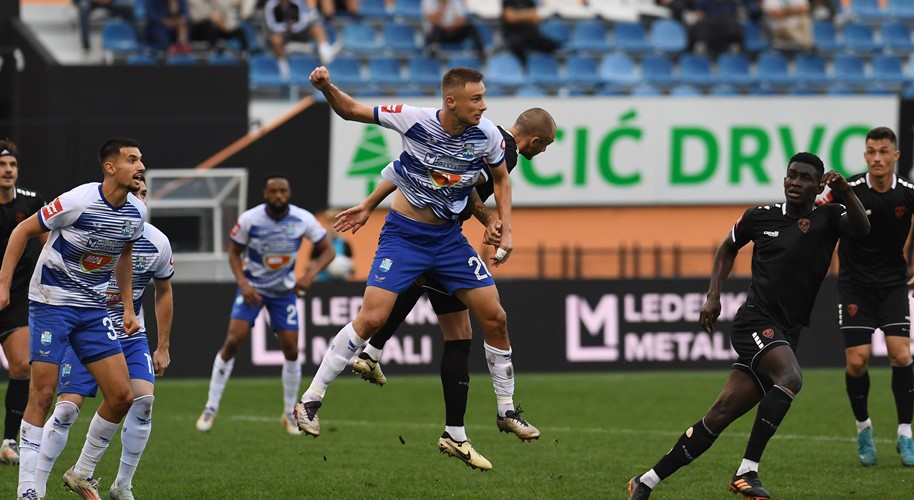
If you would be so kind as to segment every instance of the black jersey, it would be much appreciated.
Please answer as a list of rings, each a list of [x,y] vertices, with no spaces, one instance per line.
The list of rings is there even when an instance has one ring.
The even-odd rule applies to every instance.
[[[847,209],[841,204],[831,204],[816,208],[802,218],[794,218],[786,215],[786,203],[749,208],[731,230],[731,239],[739,248],[754,241],[752,260],[752,277],[746,305],[750,307],[756,307],[787,331],[793,331],[808,325],[810,314],[820,286],[830,264],[834,249],[840,236],[840,219]]]
[[[0,204],[0,246],[0,260],[5,253],[11,233],[18,224],[40,210],[45,203],[42,197],[38,193],[16,186],[14,198],[10,203]],[[13,275],[13,279],[10,288],[10,294],[27,291],[40,249],[37,238],[31,238],[22,257],[19,261]]]
[[[504,139],[505,151],[504,160],[504,164],[509,174],[516,167],[518,160],[518,154],[517,145],[514,137],[502,127],[497,127]],[[483,167],[487,170],[487,178],[486,182],[475,187],[480,198],[484,203],[494,192],[494,183],[488,166]],[[468,203],[459,218],[464,221],[474,216],[472,203]]]
[[[906,262],[903,255],[903,249],[911,227],[914,204],[914,185],[906,179],[895,176],[890,190],[882,194],[872,189],[866,172],[849,178],[848,182],[866,210],[871,227],[869,234],[863,237],[841,236],[839,248],[839,259],[840,265],[839,280],[854,285],[871,287],[876,286],[881,287],[898,286],[906,283]],[[834,201],[845,202],[841,194],[833,191],[824,196],[824,202]]]

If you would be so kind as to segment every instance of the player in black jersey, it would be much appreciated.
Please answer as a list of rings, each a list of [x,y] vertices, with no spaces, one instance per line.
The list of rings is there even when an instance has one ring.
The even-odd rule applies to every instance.
[[[467,307],[458,299],[433,282],[427,280],[414,286],[399,295],[385,325],[374,335],[358,358],[353,361],[353,371],[372,383],[383,385],[387,382],[379,363],[383,347],[403,322],[423,294],[427,294],[430,302],[437,315],[445,342],[441,366],[441,374],[445,403],[446,427],[463,427],[469,383],[469,356],[472,333]],[[505,164],[510,172],[516,167],[519,155],[530,159],[542,152],[554,141],[556,130],[555,122],[549,113],[539,108],[531,108],[520,114],[513,125],[507,129],[498,127],[505,140]],[[523,440],[530,441],[539,437],[539,431],[522,417],[520,408],[513,405],[513,372],[508,375],[509,384],[497,384],[493,378],[498,405],[497,425],[500,431],[513,433]],[[474,195],[461,215],[462,221],[474,216],[487,227],[485,243],[498,245],[500,223],[483,202],[493,194],[493,182],[490,176],[485,183],[476,186]],[[363,221],[356,227],[347,225],[336,228],[343,232],[360,227]],[[496,368],[489,362],[490,371]]]
[[[742,462],[733,477],[729,487],[731,491],[753,499],[767,499],[771,496],[758,479],[758,465],[765,447],[785,416],[802,385],[802,373],[794,353],[801,328],[806,326],[822,280],[827,272],[839,236],[847,234],[863,237],[869,232],[869,225],[864,208],[844,178],[835,171],[824,172],[823,162],[813,154],[801,152],[791,158],[784,181],[786,203],[749,208],[735,224],[715,255],[707,299],[700,312],[699,323],[710,334],[721,311],[720,290],[731,270],[739,249],[751,241],[754,245],[752,260],[752,278],[746,301],[737,312],[731,332],[731,342],[739,357],[733,365],[723,389],[704,417],[689,427],[669,452],[650,471],[629,480],[630,499],[646,499],[658,483],[705,452],[728,425],[757,405],[758,409]],[[815,198],[827,186],[845,196],[846,205],[835,204],[816,207]]]
[[[877,458],[872,425],[868,412],[867,401],[870,385],[868,364],[872,351],[872,335],[877,327],[883,332],[892,372],[891,386],[895,401],[898,420],[897,448],[904,466],[914,466],[914,446],[911,426],[914,413],[914,371],[910,347],[910,325],[904,245],[910,231],[914,206],[914,184],[896,175],[894,167],[900,155],[895,133],[887,127],[878,127],[869,131],[866,137],[864,156],[868,171],[848,178],[849,184],[866,209],[871,225],[871,231],[865,239],[842,235],[839,247],[840,270],[838,284],[839,306],[839,328],[844,338],[846,359],[846,389],[856,422],[858,459],[865,466],[875,465]],[[843,202],[841,193],[827,193],[821,200]]]
[[[29,345],[28,312],[28,287],[41,243],[37,239],[30,242],[27,250],[15,269],[10,289],[10,306],[0,312],[0,342],[9,364],[9,378],[5,402],[6,409],[3,440],[0,450],[0,464],[19,464],[19,455],[17,441],[23,414],[28,400],[29,390]],[[0,241],[0,259],[5,251],[11,233],[18,224],[39,210],[44,204],[42,197],[36,193],[16,185],[19,173],[19,155],[16,145],[8,139],[1,139],[0,144]]]

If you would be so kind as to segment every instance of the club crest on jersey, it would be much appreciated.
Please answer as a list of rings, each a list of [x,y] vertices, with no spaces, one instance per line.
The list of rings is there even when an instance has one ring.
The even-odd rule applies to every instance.
[[[848,314],[850,317],[854,317],[858,311],[858,306],[855,304],[849,304],[847,307]]]
[[[18,224],[25,220],[27,217],[25,213],[23,212],[17,212],[15,216],[16,222],[16,224]]]
[[[296,225],[294,222],[290,222],[286,227],[286,235],[290,237],[293,237],[296,233]]]
[[[48,331],[43,331],[40,336],[40,341],[41,345],[46,346],[50,345],[52,342],[52,333]]]
[[[471,143],[464,144],[460,154],[463,157],[467,159],[475,158],[475,144]]]
[[[902,220],[904,217],[906,212],[905,207],[901,206],[896,206],[894,210],[895,215],[898,220]]]
[[[133,232],[134,231],[132,222],[128,221],[124,221],[121,231],[122,235],[126,237],[126,236],[130,236]]]
[[[430,169],[428,171],[430,180],[435,188],[441,188],[453,186],[462,180],[462,176],[458,174],[454,174],[436,170]]]
[[[111,256],[95,254],[93,253],[87,253],[82,256],[80,260],[80,265],[83,271],[89,272],[94,271],[108,264],[112,260]]]
[[[62,205],[58,197],[49,204],[41,208],[44,219],[47,220],[58,214],[62,212]]]
[[[135,256],[133,260],[133,270],[136,272],[141,272],[145,270],[147,266],[147,260],[146,256]]]
[[[381,262],[379,266],[380,271],[385,272],[389,271],[391,268],[393,264],[392,260],[388,258],[384,258]]]
[[[291,256],[287,255],[265,255],[263,259],[264,266],[273,271],[275,271],[283,267],[288,264],[291,260]]]
[[[810,226],[810,220],[806,218],[802,218],[798,219],[798,226],[800,230],[805,234],[808,230]]]
[[[768,328],[763,330],[761,334],[766,338],[771,340],[774,336],[774,330],[770,328]]]

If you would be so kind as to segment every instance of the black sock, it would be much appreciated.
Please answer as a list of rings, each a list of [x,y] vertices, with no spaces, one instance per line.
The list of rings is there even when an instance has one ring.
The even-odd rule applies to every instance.
[[[671,475],[682,467],[687,465],[697,458],[711,447],[718,436],[712,434],[700,420],[684,432],[673,447],[653,468],[661,480]]]
[[[868,419],[868,395],[870,387],[870,379],[867,371],[861,377],[854,377],[848,373],[845,374],[846,388],[852,411],[856,420],[861,423]]]
[[[914,363],[901,367],[892,367],[892,375],[891,386],[895,401],[899,424],[910,424],[914,415]]]
[[[774,435],[790,408],[793,397],[783,389],[776,385],[763,397],[759,404],[755,421],[747,445],[744,458],[758,463],[769,440]]]
[[[5,418],[4,439],[11,439],[18,440],[22,417],[27,404],[29,393],[29,379],[15,379],[11,378],[8,382],[8,387],[5,399],[6,414]]]
[[[468,363],[470,351],[471,340],[466,340],[445,341],[441,365],[441,377],[445,403],[446,421],[446,426],[464,426],[464,416],[466,411],[470,376],[469,375]]]

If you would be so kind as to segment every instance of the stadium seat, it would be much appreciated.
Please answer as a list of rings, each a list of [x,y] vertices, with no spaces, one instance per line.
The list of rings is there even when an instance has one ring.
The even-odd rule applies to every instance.
[[[248,51],[251,53],[259,53],[263,48],[258,35],[257,30],[250,22],[244,21],[239,22],[239,28],[241,28],[248,46]],[[228,48],[236,52],[240,52],[242,50],[241,45],[237,39],[234,38],[227,40],[226,44]]]
[[[563,20],[555,18],[549,18],[540,25],[540,30],[542,34],[556,41],[563,48],[567,46],[571,36],[571,29],[568,23]]]
[[[889,55],[877,55],[872,58],[871,62],[872,76],[875,81],[883,85],[889,85],[899,87],[910,79],[904,73],[904,64],[901,58]]]
[[[627,90],[616,86],[611,84],[600,85],[594,92],[594,95],[604,97],[608,97],[625,96],[629,94]],[[572,95],[588,95],[583,92],[581,93]]]
[[[829,21],[815,21],[813,24],[813,32],[814,46],[820,51],[833,54],[843,52],[845,48],[844,44],[838,39],[838,35],[835,27],[833,23]]]
[[[881,26],[881,38],[884,45],[892,52],[898,54],[906,54],[914,52],[914,42],[912,39],[911,31],[907,24],[900,22],[887,22]]]
[[[577,21],[572,29],[569,43],[564,47],[567,49],[582,52],[593,52],[600,53],[605,52],[611,49],[611,45],[608,40],[606,26],[604,21],[597,19]]]
[[[599,78],[603,81],[618,86],[632,86],[642,82],[641,78],[637,72],[634,61],[628,56],[624,54],[606,54],[601,60],[599,66]]]
[[[491,85],[486,87],[486,97],[504,97],[510,95],[505,88],[497,85]]]
[[[399,97],[423,97],[430,94],[429,93],[414,85],[408,85],[397,88],[395,95]]]
[[[448,58],[447,63],[447,69],[458,67],[465,67],[477,70],[482,70],[482,65],[478,57],[474,55],[456,55]]]
[[[396,54],[412,55],[420,53],[423,45],[418,42],[416,30],[408,24],[396,23],[390,23],[384,25],[382,29],[383,37],[383,45],[385,49]]]
[[[549,94],[541,87],[536,85],[531,84],[527,84],[520,87],[515,91],[514,95],[517,97],[543,97]]]
[[[356,88],[364,83],[361,73],[360,63],[356,58],[345,56],[335,58],[330,64],[328,68],[332,77],[334,82],[338,85],[347,87],[351,89]]]
[[[705,56],[691,53],[687,53],[682,55],[679,61],[679,77],[683,83],[692,85],[705,86],[714,84],[716,79],[712,73],[712,68],[709,59]]]
[[[747,20],[747,21],[742,22],[742,28],[744,39],[744,47],[747,52],[753,53],[757,53],[765,51],[771,48],[770,44],[767,39],[763,36],[762,31],[757,24]]]
[[[485,66],[486,81],[498,86],[513,87],[523,85],[526,81],[526,73],[520,61],[514,54],[506,53],[499,53],[489,58]]]
[[[710,88],[707,95],[722,97],[736,96],[741,95],[740,90],[736,87],[732,85],[726,84],[719,84],[721,85],[716,85]]]
[[[842,30],[843,38],[846,49],[855,53],[866,54],[882,50],[883,46],[881,43],[877,43],[872,28],[868,25],[860,23],[846,23]]]
[[[652,51],[653,47],[648,40],[644,27],[639,23],[624,22],[615,24],[613,33],[614,37],[614,44],[617,49],[630,53],[644,53]]]
[[[391,57],[373,57],[367,62],[368,76],[367,81],[372,84],[385,87],[405,85],[407,83],[401,73],[401,69],[399,61]]]
[[[865,85],[870,80],[866,73],[863,59],[855,55],[837,55],[833,60],[834,80],[841,84],[854,86],[857,85]]]
[[[359,4],[359,10],[358,12],[362,19],[369,22],[383,22],[389,20],[390,14],[387,10],[386,1],[384,0],[361,0]]]
[[[700,90],[696,87],[691,85],[684,84],[680,84],[673,87],[670,91],[670,96],[675,97],[686,97],[701,96],[702,94]]]
[[[757,97],[762,96],[775,96],[779,94],[774,88],[769,85],[760,84],[749,88],[748,95]]]
[[[280,71],[278,61],[272,55],[262,54],[258,54],[252,56],[249,60],[249,81],[252,89],[278,89],[285,88],[286,82]]]
[[[436,87],[441,83],[442,72],[437,59],[429,56],[415,56],[409,59],[408,67],[409,79],[410,83],[421,86]]]
[[[529,81],[534,84],[549,86],[557,86],[565,82],[560,73],[560,69],[558,61],[551,54],[541,53],[532,53],[528,56],[527,65],[527,72]]]
[[[756,72],[759,83],[763,85],[787,85],[792,83],[793,79],[789,71],[788,61],[780,52],[774,51],[769,51],[759,55],[756,62]]]
[[[633,87],[631,90],[630,95],[637,97],[649,97],[662,96],[663,92],[658,87],[646,83],[642,83]]]
[[[756,78],[752,75],[751,68],[751,63],[745,55],[741,54],[723,54],[718,57],[717,66],[718,80],[727,84],[746,87],[756,82]]]
[[[914,21],[914,4],[909,0],[888,0],[887,12],[889,17],[902,21]]]
[[[815,86],[826,85],[831,82],[831,78],[828,74],[827,67],[827,63],[823,57],[810,54],[798,54],[795,59],[794,64],[794,80],[799,83],[808,86],[810,85]]]
[[[815,89],[806,85],[795,85],[787,88],[787,95],[794,96],[806,96],[817,95],[820,93]]]
[[[914,85],[908,85],[902,90],[901,95],[902,98],[910,100],[914,99]]]
[[[889,87],[878,85],[874,85],[865,87],[864,94],[870,96],[888,96],[897,95],[899,91]]]
[[[395,18],[412,22],[420,22],[423,18],[421,6],[421,0],[394,0],[393,9],[393,15]]]
[[[381,46],[376,39],[375,30],[373,27],[362,23],[347,23],[343,29],[343,49],[351,53],[361,54],[372,53],[379,53],[381,50]]]
[[[625,22],[636,22],[640,20],[640,15],[636,7],[635,3],[629,0],[589,0],[589,4],[597,16],[605,20],[616,23]]]
[[[166,57],[165,61],[167,65],[178,66],[196,65],[197,61],[196,57],[190,54],[170,54]]]
[[[849,87],[842,85],[832,85],[826,90],[826,94],[830,96],[844,96],[855,95],[857,92],[853,89]]]
[[[128,54],[138,51],[140,47],[135,30],[129,23],[118,19],[109,19],[102,25],[102,48],[109,53],[113,55]]]
[[[597,60],[591,57],[583,56],[571,56],[566,61],[566,74],[568,83],[573,85],[584,86],[595,85],[603,81],[598,71],[598,65]],[[634,71],[634,65],[632,62],[632,71]]]
[[[665,53],[679,53],[685,50],[687,46],[687,35],[685,29],[681,23],[672,19],[660,19],[651,24],[649,39],[651,44],[655,50]]]
[[[207,57],[206,62],[210,65],[231,65],[240,64],[240,59],[236,56],[230,53],[213,53]]]
[[[679,83],[679,79],[674,75],[672,61],[664,55],[647,55],[641,61],[641,73],[645,82],[650,84],[664,86],[671,86]]]
[[[127,57],[125,62],[129,65],[153,65],[158,64],[156,60],[152,55],[146,54],[132,54]]]
[[[317,56],[306,54],[291,54],[288,58],[290,83],[295,86],[310,86],[310,75],[315,69],[321,65]],[[337,75],[332,75],[335,81]]]
[[[850,11],[856,19],[865,22],[880,22],[886,18],[888,14],[887,10],[883,10],[880,6],[880,0],[853,0],[850,4]]]

